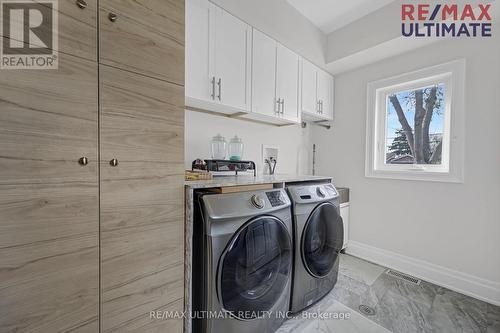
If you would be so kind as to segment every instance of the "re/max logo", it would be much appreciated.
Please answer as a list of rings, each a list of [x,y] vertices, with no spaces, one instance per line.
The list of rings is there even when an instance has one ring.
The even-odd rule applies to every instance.
[[[475,7],[469,4],[460,6],[456,4],[438,4],[434,6],[427,4],[402,4],[401,10],[402,28],[402,36],[408,37],[491,37],[492,33],[491,16],[489,12],[491,4],[479,4]]]

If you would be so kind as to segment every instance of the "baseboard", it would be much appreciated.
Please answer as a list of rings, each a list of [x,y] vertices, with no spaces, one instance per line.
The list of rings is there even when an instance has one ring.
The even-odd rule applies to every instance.
[[[500,306],[500,283],[488,280],[450,269],[421,260],[406,256],[358,242],[350,240],[346,249],[346,253],[414,276],[426,281],[436,284],[495,305]]]

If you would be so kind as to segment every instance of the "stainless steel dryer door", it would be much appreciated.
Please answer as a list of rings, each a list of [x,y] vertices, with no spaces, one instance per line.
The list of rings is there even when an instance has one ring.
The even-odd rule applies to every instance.
[[[337,207],[331,203],[327,202],[319,205],[314,208],[307,220],[302,233],[301,246],[302,260],[308,272],[313,276],[319,278],[326,276],[333,268],[343,244],[343,224]]]
[[[219,300],[223,308],[239,319],[250,320],[264,314],[264,311],[269,311],[282,295],[286,288],[292,271],[292,240],[285,224],[276,217],[268,216],[260,216],[248,222],[235,234],[219,260],[218,275],[218,292]]]

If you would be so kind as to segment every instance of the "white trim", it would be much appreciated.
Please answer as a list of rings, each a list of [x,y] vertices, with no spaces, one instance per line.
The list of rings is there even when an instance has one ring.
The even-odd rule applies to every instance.
[[[455,182],[462,183],[464,179],[465,105],[465,59],[457,60],[408,73],[368,83],[367,88],[366,142],[365,177],[417,180]],[[396,90],[411,89],[429,85],[436,82],[445,83],[445,92],[446,104],[443,139],[443,162],[441,166],[433,165],[424,166],[400,165],[385,165],[385,149],[381,154],[381,137],[385,139],[386,121],[385,112],[387,95]]]
[[[450,289],[495,305],[500,306],[500,283],[482,278],[417,259],[355,241],[350,240],[346,252],[354,256],[412,275],[421,279]]]

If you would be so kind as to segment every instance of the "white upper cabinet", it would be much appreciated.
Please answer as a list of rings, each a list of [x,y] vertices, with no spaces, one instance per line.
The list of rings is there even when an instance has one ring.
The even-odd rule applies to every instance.
[[[277,42],[273,39],[253,28],[252,55],[252,112],[274,117],[278,115],[278,106],[276,94],[276,62]]]
[[[189,99],[194,99],[202,101],[212,101],[211,94],[212,89],[210,84],[209,71],[209,6],[207,0],[188,0],[185,8],[186,12],[186,46],[185,86],[186,102],[188,103]]]
[[[302,69],[301,92],[301,107],[302,113],[310,114],[315,115],[318,113],[317,92],[317,70],[315,66],[308,61],[302,58]]]
[[[333,120],[334,85],[334,81],[333,76],[321,70],[318,70],[317,79],[317,93],[318,97],[319,109],[320,116],[329,120]]]
[[[214,61],[210,65],[210,72],[212,80],[215,80],[215,99],[222,104],[229,107],[243,111],[249,111],[250,107],[250,54],[251,28],[245,23],[218,7],[211,5],[214,9],[215,15],[214,43],[210,43],[210,53]]]
[[[300,121],[300,114],[298,106],[299,93],[299,56],[263,33],[253,28],[252,49],[252,113],[245,115],[245,117],[262,120],[277,124],[295,123]]]
[[[186,6],[186,106],[226,113],[250,112],[250,46],[251,29],[247,24],[218,7],[204,0],[188,0]]]
[[[281,116],[284,118],[293,122],[300,122],[299,101],[299,56],[287,48],[280,44],[277,45],[277,94],[281,108]]]
[[[302,118],[309,120],[333,120],[333,77],[270,37],[259,31],[207,0],[186,0],[186,69],[185,88],[187,108],[208,110],[220,113],[233,114],[280,125],[300,122]]]
[[[301,110],[304,116],[313,120],[332,120],[333,118],[334,78],[330,74],[320,69],[303,58],[302,63],[302,72],[301,91],[302,95]]]
[[[319,111],[321,116],[329,120],[333,120],[333,76],[322,70],[318,70],[318,95]]]

